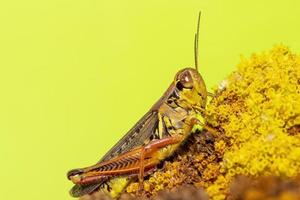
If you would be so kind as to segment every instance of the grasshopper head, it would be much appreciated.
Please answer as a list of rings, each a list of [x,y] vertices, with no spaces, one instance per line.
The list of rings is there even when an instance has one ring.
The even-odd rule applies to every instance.
[[[194,108],[199,107],[203,109],[205,109],[207,98],[207,92],[205,84],[202,77],[201,76],[197,70],[193,68],[184,68],[177,73],[174,80],[175,89],[179,95],[179,99],[178,103],[183,107],[189,108],[192,107]]]

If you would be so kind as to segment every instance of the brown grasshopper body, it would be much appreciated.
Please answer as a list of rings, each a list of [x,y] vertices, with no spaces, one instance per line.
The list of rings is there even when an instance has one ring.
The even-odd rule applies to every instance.
[[[205,84],[197,69],[197,50],[199,26],[199,20],[195,43],[195,51],[196,69],[192,68],[186,68],[178,72],[170,86],[163,95],[152,107],[116,145],[95,165],[88,167],[69,171],[67,176],[75,185],[70,192],[72,196],[77,197],[81,196],[85,194],[92,193],[115,177],[122,176],[138,176],[141,184],[146,173],[154,169],[160,162],[173,154],[174,152],[190,134],[194,125],[201,122],[196,117],[204,114],[207,98],[207,93]]]

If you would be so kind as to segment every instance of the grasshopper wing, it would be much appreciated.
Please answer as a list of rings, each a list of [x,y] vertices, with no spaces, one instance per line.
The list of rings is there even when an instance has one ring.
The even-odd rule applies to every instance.
[[[87,185],[81,185],[77,184],[72,187],[69,193],[70,193],[71,196],[77,198],[87,194],[89,194],[93,192],[99,188],[104,182],[103,180],[103,182],[95,183]]]
[[[139,147],[148,142],[149,142],[150,138],[156,138],[158,134],[158,121],[159,123],[158,115],[157,111],[150,110],[150,111],[145,114],[119,141],[107,152],[99,162],[101,162],[109,160],[119,155],[129,151],[134,148]]]

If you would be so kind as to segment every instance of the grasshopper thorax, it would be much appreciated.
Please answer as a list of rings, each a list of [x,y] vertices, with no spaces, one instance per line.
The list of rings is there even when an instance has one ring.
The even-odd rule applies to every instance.
[[[207,98],[207,92],[206,87],[204,81],[202,77],[196,69],[192,68],[184,68],[177,73],[174,79],[174,83],[176,92],[179,94],[180,100],[179,104],[180,103],[182,107],[191,108],[198,108],[205,109]]]

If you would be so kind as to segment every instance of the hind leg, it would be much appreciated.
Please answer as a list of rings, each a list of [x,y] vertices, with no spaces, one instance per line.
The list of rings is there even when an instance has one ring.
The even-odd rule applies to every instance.
[[[139,190],[142,190],[143,188],[143,183],[145,171],[145,158],[150,159],[152,163],[153,162],[159,162],[159,159],[155,157],[155,155],[154,154],[160,149],[168,146],[169,145],[180,143],[183,139],[183,138],[179,136],[175,136],[173,137],[168,137],[151,142],[142,148],[140,156],[140,165],[138,178],[139,180]]]

